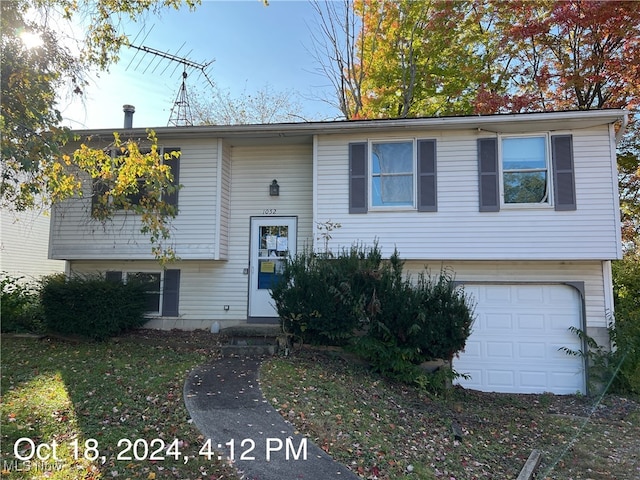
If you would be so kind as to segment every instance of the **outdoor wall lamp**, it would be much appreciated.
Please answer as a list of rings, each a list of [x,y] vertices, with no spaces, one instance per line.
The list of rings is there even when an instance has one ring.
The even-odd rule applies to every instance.
[[[280,187],[278,184],[276,179],[274,179],[270,185],[269,188],[269,192],[270,196],[279,196],[279,193]]]

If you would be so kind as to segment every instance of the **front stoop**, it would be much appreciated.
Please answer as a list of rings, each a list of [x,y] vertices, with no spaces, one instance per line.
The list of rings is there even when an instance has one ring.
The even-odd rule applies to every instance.
[[[221,347],[222,357],[239,356],[254,356],[275,355],[278,351],[278,339],[281,335],[280,325],[269,326],[263,325],[247,325],[224,328],[219,332],[224,336],[225,340]]]

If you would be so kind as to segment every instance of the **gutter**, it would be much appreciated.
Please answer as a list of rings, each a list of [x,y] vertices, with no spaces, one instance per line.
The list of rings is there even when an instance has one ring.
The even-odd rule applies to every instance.
[[[620,142],[628,125],[629,121],[629,115],[627,111],[625,111],[623,116],[622,119],[622,123],[617,133],[615,138],[615,142],[616,146],[619,145]]]
[[[378,131],[384,129],[415,129],[446,130],[464,128],[489,130],[497,126],[533,123],[554,123],[556,128],[562,128],[566,121],[576,120],[585,121],[592,125],[614,122],[622,118],[625,127],[627,112],[619,109],[604,110],[551,112],[539,112],[519,114],[501,114],[481,116],[461,116],[396,119],[382,119],[297,123],[269,124],[188,126],[176,127],[150,127],[158,136],[173,135],[185,138],[206,135],[226,137],[236,137],[271,138],[321,134],[338,134],[353,131]],[[146,137],[146,128],[122,129],[108,129],[73,130],[76,135],[105,135],[112,136],[114,130],[132,136]]]

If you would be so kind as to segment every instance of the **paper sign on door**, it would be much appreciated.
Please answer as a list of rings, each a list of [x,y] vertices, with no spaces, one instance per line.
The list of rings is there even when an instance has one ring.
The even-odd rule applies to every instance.
[[[278,237],[277,238],[277,251],[287,251],[288,249],[288,237],[284,237],[280,236]]]

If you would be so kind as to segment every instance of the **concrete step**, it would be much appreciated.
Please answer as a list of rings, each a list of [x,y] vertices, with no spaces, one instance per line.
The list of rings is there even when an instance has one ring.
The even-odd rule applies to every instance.
[[[256,356],[275,355],[277,352],[277,345],[234,345],[229,344],[221,346],[222,357],[241,356]]]
[[[226,339],[221,347],[223,357],[235,356],[239,355],[244,356],[252,356],[275,355],[278,350],[278,338],[281,334],[280,325],[244,325],[242,326],[223,328],[220,332]]]

